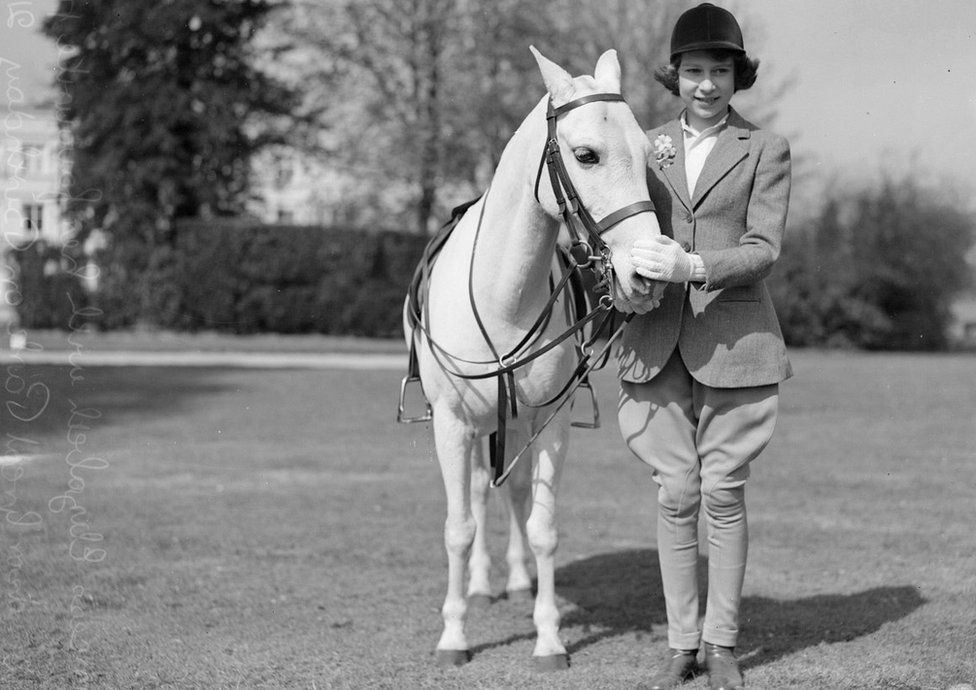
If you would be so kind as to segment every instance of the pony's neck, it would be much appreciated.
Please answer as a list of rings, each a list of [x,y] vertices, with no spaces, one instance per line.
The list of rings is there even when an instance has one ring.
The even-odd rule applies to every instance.
[[[488,192],[476,254],[475,288],[484,298],[478,303],[485,302],[485,311],[511,323],[519,323],[538,315],[538,310],[548,298],[548,282],[559,223],[546,213],[535,197],[534,185],[547,134],[545,115],[547,99],[543,99],[525,119],[503,151]],[[542,185],[548,184],[548,173],[543,169]]]

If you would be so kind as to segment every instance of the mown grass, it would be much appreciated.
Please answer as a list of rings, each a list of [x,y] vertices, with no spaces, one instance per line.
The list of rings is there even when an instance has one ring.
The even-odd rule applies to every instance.
[[[624,449],[614,425],[615,383],[609,371],[595,379],[606,423],[599,431],[576,430],[561,493],[557,589],[572,666],[565,672],[541,675],[530,669],[533,630],[529,608],[502,599],[470,617],[469,631],[475,659],[461,670],[433,667],[446,569],[442,544],[443,490],[425,425],[398,426],[393,422],[398,372],[83,367],[3,367],[6,404],[0,414],[1,455],[29,450],[37,460],[1,470],[0,501],[4,518],[0,581],[5,597],[0,645],[0,687],[284,687],[629,688],[647,676],[667,647],[654,540],[655,503],[649,475]],[[743,611],[746,622],[739,650],[750,688],[940,688],[976,680],[976,423],[976,358],[969,356],[864,355],[799,352],[793,354],[798,377],[785,385],[778,436],[755,466],[748,490],[752,540]],[[502,514],[494,502],[491,540],[501,564]],[[704,677],[686,687],[706,688]]]

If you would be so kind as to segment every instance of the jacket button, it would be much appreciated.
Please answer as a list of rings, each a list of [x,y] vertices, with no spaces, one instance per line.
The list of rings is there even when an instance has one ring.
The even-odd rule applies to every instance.
[[[686,252],[690,252],[691,251],[691,247],[690,243],[686,242],[685,242],[681,244],[682,249]]]
[[[690,213],[686,213],[685,217],[684,218],[685,222],[689,224],[693,222],[693,217]]]

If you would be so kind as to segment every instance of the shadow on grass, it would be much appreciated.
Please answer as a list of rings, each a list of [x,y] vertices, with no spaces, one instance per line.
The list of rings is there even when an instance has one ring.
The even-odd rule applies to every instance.
[[[631,632],[661,634],[666,623],[665,609],[657,551],[646,549],[606,553],[575,561],[557,569],[556,574],[557,595],[573,603],[578,607],[563,616],[562,624],[566,627],[577,626],[582,628],[584,637],[566,647],[571,655],[602,640]]]
[[[759,666],[805,648],[820,644],[850,641],[876,632],[882,625],[905,617],[926,602],[914,585],[877,587],[851,594],[825,594],[788,601],[780,601],[757,596],[743,598],[742,606],[743,632],[738,645],[743,668]]]
[[[873,633],[886,623],[903,618],[926,602],[916,587],[910,586],[886,586],[851,594],[827,594],[786,601],[754,596],[743,598],[741,611],[743,632],[737,648],[743,668],[755,667],[817,644],[847,641]],[[666,617],[657,552],[649,548],[601,554],[565,565],[556,571],[557,594],[578,606],[564,617],[563,626],[582,626],[585,636],[568,649],[570,654],[604,639],[635,632],[651,633],[666,640]],[[699,565],[700,576],[707,572],[707,559],[701,558]],[[705,604],[705,583],[701,582],[700,603]],[[599,628],[598,632],[588,633],[591,628]]]
[[[12,436],[40,440],[47,436],[63,436],[70,422],[78,424],[106,424],[125,416],[171,414],[191,397],[218,393],[230,388],[211,379],[208,372],[196,369],[137,367],[94,367],[76,368],[60,366],[7,364],[0,367],[0,373],[5,381],[4,404],[0,406],[0,429]]]

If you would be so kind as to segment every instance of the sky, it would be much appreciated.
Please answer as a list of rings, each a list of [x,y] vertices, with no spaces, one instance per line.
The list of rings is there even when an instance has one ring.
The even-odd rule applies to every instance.
[[[772,86],[785,83],[788,89],[776,105],[777,118],[772,127],[789,138],[799,166],[821,180],[854,181],[877,176],[882,168],[901,174],[916,170],[928,180],[946,178],[966,190],[976,191],[976,0],[731,0],[715,4],[730,4],[741,22],[749,52],[761,60],[760,79],[751,91],[737,94],[732,103],[748,118],[750,101],[770,97]],[[42,19],[57,6],[57,0],[0,0],[0,106],[7,112],[19,88],[27,100],[37,100],[49,93],[58,54],[57,45],[37,33]]]
[[[762,61],[760,76],[786,81],[790,89],[781,102],[775,128],[789,137],[796,153],[812,160],[822,175],[853,181],[866,173],[876,173],[882,166],[900,172],[918,171],[929,178],[949,177],[970,190],[976,190],[976,0],[740,0],[739,5],[748,13],[742,21],[749,50],[749,27],[747,20],[761,24],[756,57]]]
[[[19,100],[13,90],[20,90],[28,101],[35,100],[50,89],[49,83],[54,80],[58,53],[57,44],[39,34],[40,26],[45,16],[53,12],[58,4],[57,0],[0,0],[0,103],[4,108],[4,116],[13,101]]]

